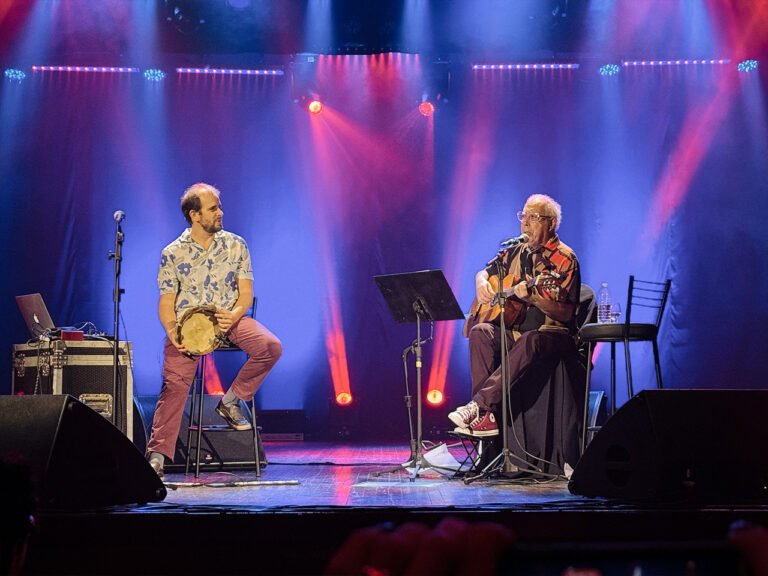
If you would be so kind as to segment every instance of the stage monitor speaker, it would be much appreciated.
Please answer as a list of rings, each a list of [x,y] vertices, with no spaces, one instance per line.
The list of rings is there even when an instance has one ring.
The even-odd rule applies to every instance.
[[[768,428],[764,424],[768,408],[768,390],[646,390],[633,397],[608,420],[588,446],[574,471],[569,483],[569,489],[573,494],[640,502],[695,501],[705,503],[765,503],[768,499],[768,462],[763,454],[768,441]]]
[[[35,482],[41,506],[45,508],[77,508],[160,501],[166,496],[166,489],[142,454],[114,425],[90,408],[68,395],[35,395],[31,396],[0,396],[0,459],[23,464],[29,467]]]
[[[250,432],[240,431],[226,428],[225,421],[214,411],[222,396],[205,394],[203,408],[203,425],[218,425],[223,428],[214,432],[203,430],[201,448],[201,470],[209,471],[214,470],[254,468],[253,438]],[[165,461],[165,472],[179,472],[184,470],[188,451],[186,444],[189,418],[190,396],[188,396],[186,402],[176,446],[173,462]],[[151,436],[151,428],[157,401],[156,396],[137,396],[137,408],[146,427],[146,437]],[[195,436],[193,432],[191,461],[194,461]],[[262,449],[261,458],[262,467],[267,465],[266,456]]]

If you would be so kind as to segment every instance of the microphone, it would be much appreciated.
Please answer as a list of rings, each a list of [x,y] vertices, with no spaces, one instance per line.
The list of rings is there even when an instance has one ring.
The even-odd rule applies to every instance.
[[[529,240],[529,236],[526,234],[522,234],[516,237],[510,238],[500,243],[500,247],[503,249],[508,249],[513,247],[521,243],[525,243]]]
[[[114,212],[113,217],[114,220],[119,223],[124,220],[125,216],[125,212],[121,210],[118,210]]]

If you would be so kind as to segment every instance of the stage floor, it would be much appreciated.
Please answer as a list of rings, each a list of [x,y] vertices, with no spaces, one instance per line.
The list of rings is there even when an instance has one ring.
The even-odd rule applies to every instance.
[[[411,456],[407,445],[364,445],[302,442],[265,443],[269,464],[258,479],[253,471],[202,472],[199,479],[178,472],[165,475],[168,494],[163,502],[95,510],[42,513],[39,534],[32,550],[29,574],[185,574],[206,572],[220,574],[318,574],[350,534],[362,528],[377,526],[397,527],[409,521],[434,526],[449,516],[468,523],[496,522],[516,535],[515,560],[519,573],[558,574],[574,563],[600,568],[603,574],[630,574],[639,561],[655,574],[730,574],[739,561],[726,541],[730,524],[738,519],[765,525],[768,521],[768,506],[636,505],[570,495],[565,480],[538,481],[495,478],[467,483],[447,471],[426,470],[412,481],[409,472],[400,466]],[[681,572],[692,559],[711,571]],[[458,445],[448,450],[460,461],[466,452]],[[221,556],[233,558],[224,568],[220,562]]]
[[[253,471],[202,472],[197,480],[193,474],[170,473],[165,476],[169,494],[163,503],[152,508],[203,506],[237,507],[251,511],[276,511],[301,507],[325,507],[427,509],[534,506],[556,507],[584,502],[582,498],[571,495],[564,480],[536,481],[513,481],[492,476],[487,480],[479,479],[467,485],[464,481],[465,474],[457,475],[450,465],[441,469],[440,464],[459,465],[467,459],[467,453],[460,443],[449,442],[446,447],[453,460],[441,461],[440,449],[427,453],[427,461],[439,467],[421,469],[415,478],[412,468],[406,468],[411,453],[407,445],[338,445],[322,443],[285,442],[266,444],[266,450],[269,463],[258,479]]]

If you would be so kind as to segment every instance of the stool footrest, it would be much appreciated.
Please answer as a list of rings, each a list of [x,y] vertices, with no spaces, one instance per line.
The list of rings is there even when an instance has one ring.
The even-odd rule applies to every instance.
[[[252,432],[252,428],[247,429],[243,430],[236,430],[225,424],[219,425],[208,424],[202,426],[200,430],[207,432],[224,432],[228,431],[233,432]],[[190,425],[187,430],[198,431],[198,426],[196,425]],[[257,431],[260,433],[262,429],[261,426],[257,426]]]

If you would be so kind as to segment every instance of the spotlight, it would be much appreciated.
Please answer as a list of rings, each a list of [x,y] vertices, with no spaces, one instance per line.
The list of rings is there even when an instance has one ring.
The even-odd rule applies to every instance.
[[[143,72],[144,77],[147,81],[158,82],[162,81],[165,77],[166,73],[159,69],[148,69]]]
[[[4,71],[4,75],[7,80],[19,83],[26,77],[26,73],[19,69],[9,68]]]
[[[427,396],[427,403],[434,405],[438,405],[442,404],[444,400],[444,396],[442,391],[435,389],[428,391]]]
[[[312,99],[309,103],[307,107],[308,111],[313,114],[319,114],[322,110],[323,106],[321,101],[317,99]]]
[[[427,100],[420,103],[418,107],[419,113],[426,117],[432,117],[435,111],[435,106],[429,101]]]
[[[336,397],[336,402],[338,405],[345,406],[351,404],[353,399],[351,393],[347,392],[339,392]]]
[[[607,64],[599,67],[599,74],[603,76],[613,76],[618,74],[621,68],[616,64]]]
[[[451,77],[450,62],[443,60],[436,60],[426,65],[423,72],[423,81],[418,108],[419,113],[428,118],[434,115],[437,106],[448,102],[451,82]]]
[[[741,61],[737,66],[737,70],[741,72],[750,72],[756,70],[758,67],[758,61],[753,59],[748,60]],[[7,75],[7,70],[6,73]]]
[[[199,31],[200,27],[206,23],[205,18],[199,11],[200,6],[188,0],[164,0],[166,19],[177,31],[183,35],[192,35]]]

